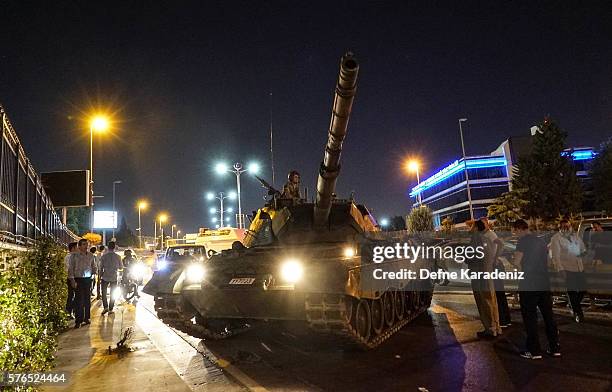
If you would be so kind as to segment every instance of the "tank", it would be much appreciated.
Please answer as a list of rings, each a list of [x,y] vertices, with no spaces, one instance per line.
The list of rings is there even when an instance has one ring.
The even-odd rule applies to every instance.
[[[366,350],[378,346],[428,308],[431,302],[433,286],[431,280],[387,281],[372,282],[369,278],[380,265],[372,262],[372,247],[391,244],[399,240],[381,231],[374,217],[365,205],[357,203],[352,196],[346,199],[335,197],[336,184],[340,171],[340,158],[357,87],[358,62],[350,52],[341,58],[327,141],[318,174],[315,201],[283,199],[278,191],[261,179],[268,192],[267,204],[256,212],[243,241],[203,262],[189,265],[169,265],[145,287],[145,292],[155,295],[156,310],[163,321],[192,335],[212,339],[226,338],[248,329],[258,323],[289,322],[305,327],[308,332],[332,336],[341,345],[355,345]],[[391,260],[392,267],[412,269],[427,268],[422,260],[411,263],[404,260]]]

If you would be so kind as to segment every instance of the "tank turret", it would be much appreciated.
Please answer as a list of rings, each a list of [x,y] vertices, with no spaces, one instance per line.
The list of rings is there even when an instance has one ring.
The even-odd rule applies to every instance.
[[[372,273],[382,265],[373,262],[371,248],[391,246],[400,241],[401,233],[391,238],[382,234],[366,205],[356,203],[352,196],[348,199],[337,198],[335,194],[336,181],[340,170],[340,157],[355,94],[359,64],[350,52],[341,59],[326,147],[318,176],[316,198],[314,202],[282,194],[263,179],[258,178],[268,193],[267,203],[256,212],[242,242],[207,259],[169,267],[166,271],[156,272],[148,292],[155,295],[155,309],[164,322],[191,335],[211,339],[225,338],[247,330],[254,325],[290,321],[292,325],[307,326],[308,333],[336,336],[339,345],[351,345],[366,349],[377,347],[428,308],[432,297],[432,287],[430,279],[394,280],[374,280]],[[385,261],[385,268],[400,271],[434,267],[421,260],[394,259]]]
[[[314,210],[313,222],[315,226],[322,226],[327,223],[332,203],[332,195],[335,191],[336,183],[340,168],[340,158],[343,142],[347,132],[348,123],[356,90],[359,65],[352,53],[348,52],[341,58],[340,67],[340,73],[336,87],[327,143],[325,148],[324,157],[319,170],[316,199]]]

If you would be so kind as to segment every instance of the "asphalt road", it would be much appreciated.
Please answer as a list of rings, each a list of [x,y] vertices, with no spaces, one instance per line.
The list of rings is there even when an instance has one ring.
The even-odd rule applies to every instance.
[[[518,356],[518,350],[523,346],[524,334],[519,312],[513,311],[513,325],[505,331],[503,336],[493,341],[479,341],[474,335],[481,328],[471,294],[435,294],[433,306],[428,311],[376,350],[365,352],[339,349],[332,341],[306,336],[297,331],[266,323],[244,334],[221,341],[200,341],[192,339],[192,346],[203,354],[204,361],[213,363],[222,368],[239,391],[248,383],[250,390],[291,391],[458,391],[512,391],[516,390],[551,391],[603,391],[612,389],[612,321],[588,321],[583,324],[575,324],[569,317],[557,316],[563,355],[561,359],[544,357],[541,361],[526,360]],[[151,298],[143,298],[139,305],[151,309]],[[541,330],[541,341],[545,348],[545,336]]]

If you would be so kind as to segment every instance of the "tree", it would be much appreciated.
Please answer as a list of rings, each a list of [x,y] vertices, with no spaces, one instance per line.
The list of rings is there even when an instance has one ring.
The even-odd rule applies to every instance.
[[[121,246],[126,246],[128,247],[136,245],[138,241],[137,238],[128,226],[124,216],[121,221],[121,224],[118,231],[116,232],[116,236],[117,244]]]
[[[516,174],[513,179],[513,188],[525,190],[524,198],[529,202],[521,208],[525,216],[529,218],[540,218],[547,221],[552,220],[560,214],[565,215],[580,211],[582,192],[576,173],[571,154],[565,151],[565,140],[568,134],[546,117],[544,121],[539,127],[539,131],[533,137],[533,148],[531,153],[525,156],[519,157]]]
[[[434,229],[433,218],[433,214],[430,208],[424,205],[422,205],[411,210],[410,214],[406,218],[408,232],[412,234],[424,232],[432,232]]]
[[[609,214],[612,213],[612,138],[606,142],[602,144],[597,154],[592,163],[591,174],[593,185],[593,189],[595,196],[595,205],[597,209],[605,211]]]
[[[390,223],[390,230],[393,231],[399,231],[406,230],[406,221],[404,217],[402,216],[395,216],[391,218]]]
[[[453,232],[454,230],[454,221],[452,217],[448,216],[442,220],[441,225],[441,231],[444,233],[449,234]]]
[[[496,220],[496,227],[508,229],[511,223],[512,222],[522,217],[522,211],[529,203],[525,198],[526,191],[523,188],[504,193],[494,201],[494,203],[487,207],[487,214],[489,218]]]

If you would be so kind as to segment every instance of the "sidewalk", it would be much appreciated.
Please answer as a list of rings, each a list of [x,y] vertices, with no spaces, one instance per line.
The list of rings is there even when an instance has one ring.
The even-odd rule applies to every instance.
[[[91,325],[68,330],[59,337],[59,348],[56,354],[56,365],[52,372],[67,372],[69,383],[64,386],[47,386],[41,390],[52,391],[66,390],[71,391],[132,391],[139,390],[185,392],[192,390],[178,374],[170,363],[147,336],[136,320],[136,306],[129,304],[115,306],[115,313],[111,315],[101,316],[101,300],[92,302]],[[124,354],[108,353],[108,346],[115,348],[122,331],[133,325],[134,333],[129,345],[133,351]]]

